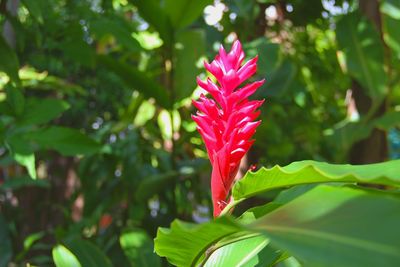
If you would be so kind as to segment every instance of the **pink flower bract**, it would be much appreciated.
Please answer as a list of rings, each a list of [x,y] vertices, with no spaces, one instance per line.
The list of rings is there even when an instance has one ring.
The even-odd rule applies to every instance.
[[[206,82],[197,78],[198,85],[209,93],[212,98],[201,95],[199,101],[193,101],[194,106],[199,110],[192,118],[198,124],[197,128],[203,138],[212,166],[211,187],[214,212],[214,217],[217,217],[229,202],[229,195],[242,158],[247,152],[253,143],[252,137],[261,121],[255,121],[261,112],[257,110],[265,100],[255,100],[251,101],[247,98],[252,95],[264,82],[264,80],[258,81],[239,87],[256,72],[257,64],[257,57],[253,58],[242,65],[245,56],[239,41],[235,41],[230,52],[227,54],[223,47],[220,48],[219,53],[211,63],[204,62],[205,67],[216,79],[218,83],[214,83],[209,77]]]

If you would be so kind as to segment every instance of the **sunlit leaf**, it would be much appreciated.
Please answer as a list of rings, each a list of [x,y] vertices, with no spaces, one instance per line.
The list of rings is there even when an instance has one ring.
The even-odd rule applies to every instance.
[[[396,186],[400,186],[400,174],[398,171],[400,168],[400,160],[396,160],[382,163],[363,165],[335,164],[331,164],[320,162],[307,160],[292,163],[284,167],[276,166],[270,169],[263,168],[256,172],[248,172],[245,176],[234,185],[233,192],[233,196],[236,200],[250,197],[275,188],[279,188],[303,184],[331,182],[346,182],[355,183],[359,182],[364,183],[380,184]]]
[[[54,262],[56,266],[57,267],[81,267],[81,265],[79,261],[74,254],[65,247],[62,245],[57,245],[57,246],[53,248],[52,253]]]
[[[400,220],[400,199],[369,193],[361,190],[339,187],[319,186],[261,218],[250,226],[257,230],[261,230],[271,241],[275,246],[286,250],[291,254],[311,266],[397,266],[400,259],[400,232],[395,230]]]

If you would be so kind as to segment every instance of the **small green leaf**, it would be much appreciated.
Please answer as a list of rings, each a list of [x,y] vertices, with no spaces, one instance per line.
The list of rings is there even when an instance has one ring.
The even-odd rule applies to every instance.
[[[35,156],[30,144],[24,136],[20,134],[16,134],[6,138],[6,144],[9,149],[14,160],[26,168],[31,178],[36,179],[37,177],[36,173],[35,160]]]
[[[249,172],[233,186],[233,196],[235,200],[246,198],[253,196],[272,189],[304,184],[333,182],[366,183],[379,184],[395,186],[400,186],[400,160],[396,160],[382,163],[363,165],[335,164],[331,164],[307,160],[292,163],[284,167],[276,166],[270,169],[263,168],[256,172]]]
[[[350,266],[355,267],[360,266],[397,266],[400,261],[400,232],[396,230],[400,221],[400,199],[366,192],[362,190],[339,187],[332,187],[321,185],[311,190],[292,201],[261,218],[249,226],[256,230],[261,231],[270,239],[273,245],[287,251],[298,259],[305,262],[306,266]]]
[[[14,152],[16,153],[13,153],[13,157],[16,161],[27,169],[29,175],[34,179],[38,178],[37,177],[36,172],[35,161],[35,157],[34,153],[24,154],[19,154],[18,152]]]
[[[144,266],[154,267],[161,266],[160,258],[154,253],[153,243],[145,231],[141,229],[131,229],[133,230],[125,231],[120,237],[120,244],[122,248],[132,267],[137,266]]]
[[[79,261],[76,257],[72,252],[62,245],[57,245],[57,246],[53,248],[52,253],[54,262],[56,266],[57,267],[81,267],[81,265]]]

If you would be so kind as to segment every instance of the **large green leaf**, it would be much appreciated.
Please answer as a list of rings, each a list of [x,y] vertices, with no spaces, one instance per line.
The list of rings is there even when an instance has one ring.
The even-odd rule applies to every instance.
[[[98,55],[98,61],[106,66],[109,70],[113,72],[117,75],[129,86],[135,89],[141,93],[147,98],[154,98],[158,104],[165,108],[169,108],[170,104],[169,97],[165,88],[164,88],[152,78],[148,77],[146,73],[140,71],[124,62],[118,61],[114,59],[109,56],[103,55]]]
[[[397,266],[400,261],[400,233],[397,229],[400,222],[400,199],[366,192],[362,190],[340,187],[331,187],[322,185],[317,187],[256,221],[250,227],[263,233],[270,238],[273,245],[286,250],[292,255],[305,262],[307,266],[347,266],[351,267],[362,266]]]
[[[226,218],[219,218],[217,220],[199,225],[184,222],[176,220],[172,223],[170,229],[163,228],[159,228],[157,234],[155,241],[155,250],[158,255],[166,257],[170,263],[179,266],[194,266],[198,262],[209,247],[215,242],[223,238],[241,230],[239,226],[232,221]]]
[[[1,239],[0,246],[0,267],[4,267],[8,266],[10,259],[11,261],[12,253],[12,246],[10,237],[7,224],[2,215],[0,213],[0,241]]]
[[[24,112],[21,117],[18,123],[20,124],[27,125],[40,124],[45,123],[53,119],[58,117],[58,116],[69,108],[69,104],[63,100],[57,99],[48,98],[44,99],[30,98],[26,102]]]
[[[203,56],[205,52],[205,36],[204,31],[200,30],[192,30],[186,31],[180,33],[177,38],[177,43],[175,46],[175,55],[174,84],[175,89],[176,93],[176,101],[186,97],[190,96],[196,87],[196,77],[199,73],[199,70],[196,66],[196,64],[202,55]]]
[[[247,239],[237,241],[222,247],[213,252],[209,258],[206,262],[204,266],[209,267],[241,266],[255,266],[259,261],[257,254],[269,243],[268,239],[263,236],[255,236]]]
[[[247,198],[272,189],[302,184],[336,182],[367,183],[400,186],[400,160],[396,160],[382,163],[363,165],[335,164],[307,160],[292,163],[284,167],[276,166],[270,169],[263,168],[256,172],[249,172],[233,186],[233,196],[235,200]]]
[[[51,127],[45,128],[32,132],[25,134],[26,138],[31,140],[42,148],[52,149],[56,150],[62,154],[66,156],[70,156],[82,154],[91,154],[97,152],[101,147],[101,145],[76,129],[69,128],[57,126],[53,126]]]
[[[129,261],[132,267],[138,266],[147,267],[145,266],[154,267],[161,266],[161,262],[159,257],[154,253],[154,246],[152,241],[144,230],[140,229],[133,229],[124,232],[120,237],[120,245]]]
[[[0,64],[0,71],[4,71],[10,78],[12,80],[16,82],[19,82],[18,70],[19,70],[19,62],[17,57],[15,53],[11,47],[7,44],[1,33],[0,35],[0,59],[1,57]]]
[[[112,265],[110,261],[107,257],[97,246],[90,242],[82,239],[76,238],[72,238],[74,239],[67,240],[64,245],[76,258],[79,262],[82,267],[111,267]],[[71,261],[74,262],[72,259],[71,257]]]
[[[165,10],[169,17],[171,21],[173,27],[177,29],[182,28],[188,26],[196,20],[203,12],[205,5],[212,4],[213,0],[166,0],[165,6]]]
[[[383,46],[377,31],[371,23],[357,13],[351,13],[342,17],[341,19],[337,24],[336,34],[338,42],[345,56],[346,64],[348,73],[358,81],[366,90],[366,92],[372,99],[377,100],[381,99],[387,92],[386,81],[387,83],[387,77],[384,68],[384,57]]]

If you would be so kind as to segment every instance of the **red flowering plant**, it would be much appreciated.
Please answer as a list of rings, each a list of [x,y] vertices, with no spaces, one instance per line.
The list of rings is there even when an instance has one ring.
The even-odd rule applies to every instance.
[[[212,196],[214,211],[214,217],[217,217],[228,204],[230,191],[238,171],[241,160],[253,143],[252,137],[261,121],[255,121],[261,112],[257,110],[265,100],[249,100],[248,97],[252,95],[264,82],[264,80],[258,81],[242,86],[243,83],[256,73],[257,65],[257,61],[258,57],[253,58],[242,65],[245,57],[240,41],[238,40],[234,42],[230,52],[226,53],[225,49],[221,46],[218,54],[210,64],[206,62],[204,64],[205,68],[216,78],[217,83],[214,83],[209,77],[205,83],[198,78],[197,82],[200,87],[207,91],[212,98],[209,98],[202,94],[199,100],[192,102],[199,111],[192,117],[198,126],[197,128],[201,135],[205,143],[210,161],[212,165],[211,186]]]
[[[252,137],[260,123],[258,118],[263,100],[249,100],[250,96],[263,84],[264,80],[244,84],[257,70],[257,56],[244,64],[244,55],[240,42],[236,41],[228,54],[221,46],[218,56],[209,64],[205,62],[205,68],[217,79],[214,83],[210,78],[205,81],[197,80],[199,86],[208,92],[209,96],[201,95],[199,100],[193,102],[198,111],[193,117],[203,138],[212,167],[211,188],[215,219],[201,224],[196,224],[174,220],[169,229],[159,228],[155,242],[155,252],[176,266],[275,266],[290,256],[289,261],[301,266],[335,266],[398,266],[400,261],[400,233],[397,229],[400,224],[400,198],[394,196],[400,187],[400,159],[381,163],[365,165],[332,164],[310,160],[294,162],[284,167],[262,168],[256,172],[248,171],[244,177],[236,181],[240,162],[253,143]],[[233,214],[226,214],[235,206],[251,197],[263,194],[271,190],[276,190],[277,197],[259,206],[250,208],[238,217]],[[394,189],[377,191],[356,184],[380,184]]]

